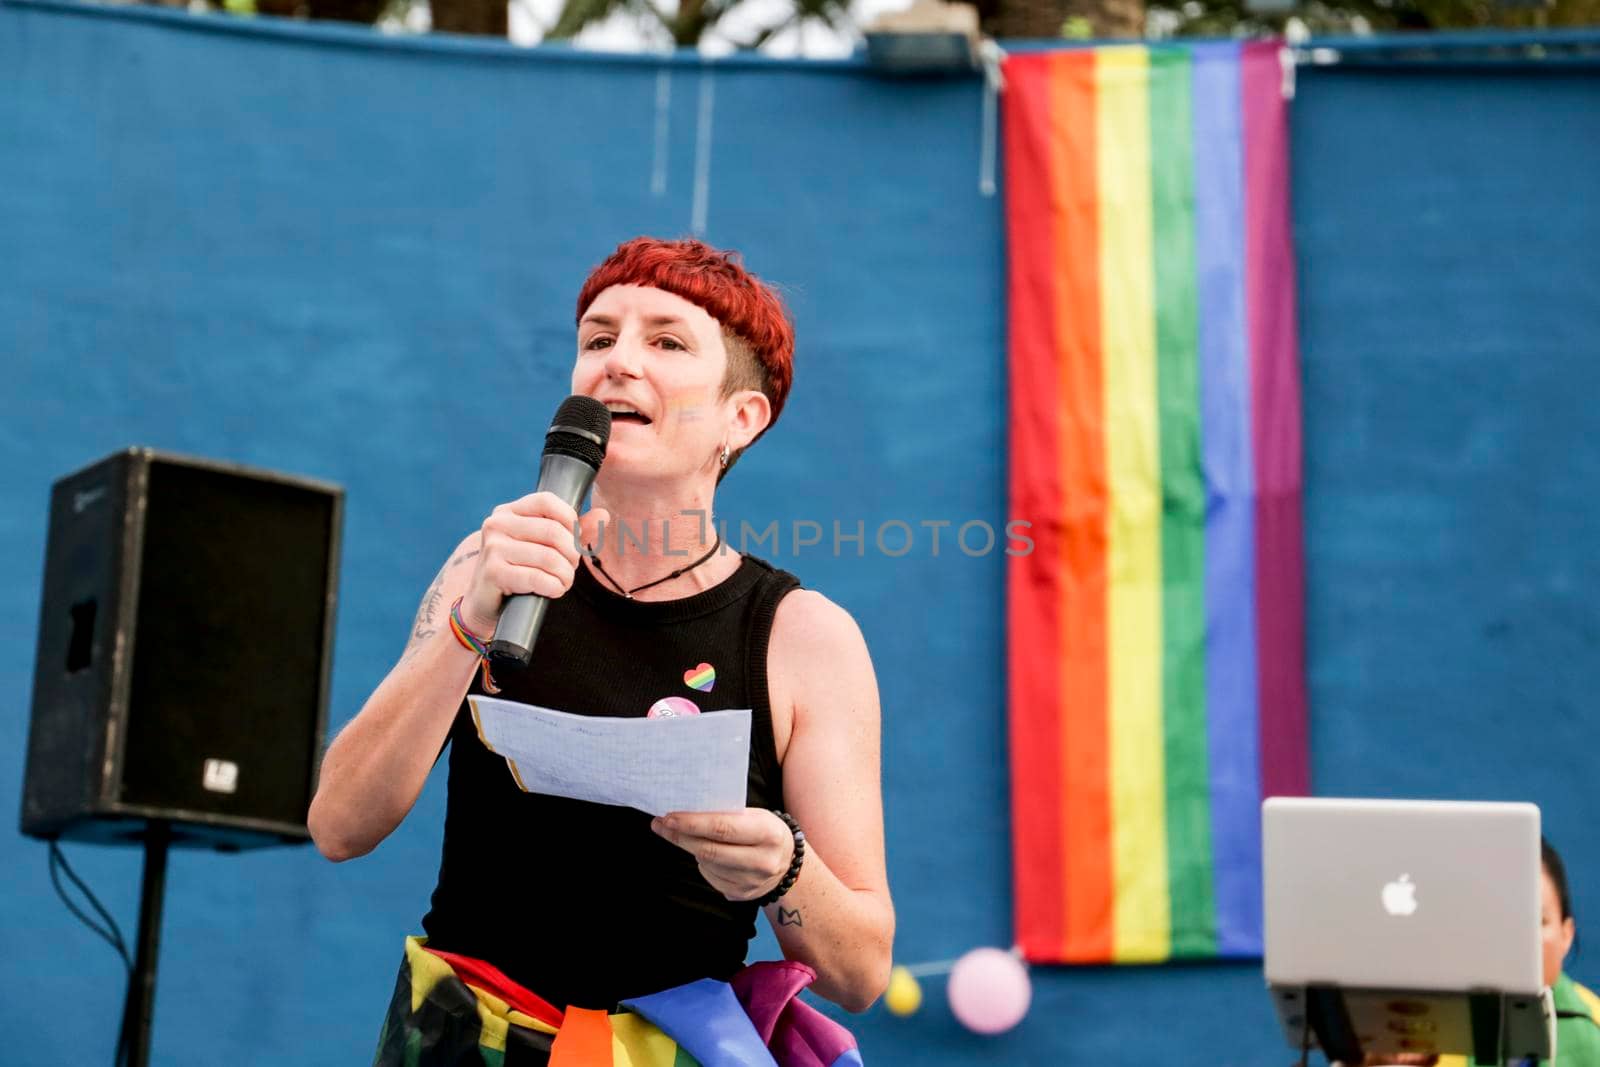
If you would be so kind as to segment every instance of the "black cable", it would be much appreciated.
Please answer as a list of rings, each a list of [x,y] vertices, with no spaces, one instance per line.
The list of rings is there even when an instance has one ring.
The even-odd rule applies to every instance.
[[[71,867],[56,841],[50,841],[50,871],[52,883],[58,895],[69,911],[85,925],[108,943],[119,954],[131,975],[133,962],[118,925],[98,899]],[[58,869],[63,871],[84,896],[110,929],[100,926],[74,904],[59,881]]]
[[[72,914],[115,949],[125,965],[128,976],[128,986],[123,999],[123,1006],[114,1058],[114,1067],[123,1067],[127,1062],[129,1051],[128,1001],[134,979],[134,964],[117,923],[95,895],[70,866],[57,841],[51,840],[49,844],[49,867],[52,884],[61,900]],[[74,904],[60,883],[59,871],[65,871],[68,878],[85,897],[93,908],[106,923],[106,927],[100,926]]]

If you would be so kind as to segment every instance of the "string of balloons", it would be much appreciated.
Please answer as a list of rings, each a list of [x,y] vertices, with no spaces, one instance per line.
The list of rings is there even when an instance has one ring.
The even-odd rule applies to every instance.
[[[893,968],[884,998],[885,1007],[892,1014],[903,1017],[915,1014],[923,1003],[923,994],[920,979],[948,974],[947,999],[952,1013],[963,1026],[977,1034],[996,1035],[1012,1029],[1025,1017],[1031,1002],[1032,989],[1027,967],[1018,948],[979,947],[954,959],[907,965],[902,963]]]

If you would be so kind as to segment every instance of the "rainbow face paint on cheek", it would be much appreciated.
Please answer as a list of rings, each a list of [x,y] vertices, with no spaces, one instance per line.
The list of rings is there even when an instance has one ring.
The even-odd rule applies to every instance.
[[[720,402],[720,393],[700,386],[680,386],[664,391],[661,415],[662,422],[669,420],[686,424],[706,421],[716,416]]]
[[[709,411],[707,405],[697,400],[687,399],[673,399],[667,403],[664,413],[664,417],[682,423],[693,423],[703,421],[709,417]]]

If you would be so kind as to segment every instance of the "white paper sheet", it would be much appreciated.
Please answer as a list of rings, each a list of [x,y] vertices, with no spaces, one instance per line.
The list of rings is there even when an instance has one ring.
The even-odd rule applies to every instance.
[[[491,751],[505,757],[519,786],[527,791],[636,808],[656,816],[674,811],[733,811],[745,808],[752,712],[746,709],[670,718],[619,718],[583,716],[495,698],[476,696],[468,698],[481,740]]]

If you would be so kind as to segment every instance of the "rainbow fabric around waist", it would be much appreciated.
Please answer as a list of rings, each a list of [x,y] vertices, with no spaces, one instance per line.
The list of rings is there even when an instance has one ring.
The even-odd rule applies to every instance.
[[[816,977],[809,967],[789,960],[751,964],[727,982],[706,979],[625,1002],[617,1013],[574,1008],[559,1011],[483,962],[428,949],[422,938],[408,937],[395,992],[380,1037],[374,1067],[453,1067],[470,1064],[500,1067],[862,1067],[856,1041],[846,1029],[797,997]]]

